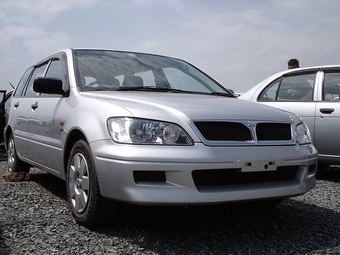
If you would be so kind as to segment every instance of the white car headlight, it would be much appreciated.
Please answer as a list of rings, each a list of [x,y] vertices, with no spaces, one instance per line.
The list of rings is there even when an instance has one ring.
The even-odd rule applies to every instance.
[[[296,126],[296,139],[299,144],[305,144],[312,143],[312,140],[310,132],[308,126],[303,122],[302,122]]]
[[[175,124],[159,121],[144,119],[133,118],[123,117],[118,118],[109,118],[107,122],[108,129],[110,136],[113,141],[118,143],[139,144],[150,144],[173,145],[194,145],[188,134],[179,126]]]

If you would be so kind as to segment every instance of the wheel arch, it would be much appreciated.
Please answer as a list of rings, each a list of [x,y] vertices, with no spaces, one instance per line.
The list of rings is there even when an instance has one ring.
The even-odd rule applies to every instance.
[[[6,151],[7,149],[7,144],[9,140],[10,135],[13,133],[12,130],[12,129],[9,125],[6,129],[4,139],[4,144]]]
[[[72,149],[75,143],[80,140],[83,140],[87,142],[86,135],[85,137],[84,133],[77,129],[73,129],[69,134],[65,144],[64,151],[63,159],[64,171],[65,176],[66,176],[68,160]]]

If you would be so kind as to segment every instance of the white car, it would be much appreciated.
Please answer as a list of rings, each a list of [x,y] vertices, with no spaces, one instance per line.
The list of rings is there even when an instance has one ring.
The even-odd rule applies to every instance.
[[[332,164],[340,164],[340,137],[337,132],[340,128],[340,65],[333,65],[331,66],[321,66],[291,69],[277,73],[261,82],[243,94],[238,97],[241,99],[257,102],[288,111],[293,112],[300,116],[309,128],[313,139],[313,143],[317,149],[319,154],[319,165],[326,166]]]
[[[82,49],[66,49],[52,55],[31,66],[24,74],[11,99],[8,122],[4,131],[8,155],[8,168],[10,172],[28,171],[31,166],[38,167],[66,181],[68,200],[74,218],[81,225],[90,226],[107,222],[119,201],[149,205],[190,205],[263,200],[280,201],[284,198],[303,194],[315,187],[315,175],[317,167],[317,151],[313,145],[307,126],[294,114],[237,99],[233,94],[204,73],[185,61],[157,55],[108,50]]]

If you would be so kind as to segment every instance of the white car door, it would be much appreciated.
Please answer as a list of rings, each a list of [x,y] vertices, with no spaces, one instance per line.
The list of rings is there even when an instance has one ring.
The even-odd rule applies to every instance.
[[[340,70],[333,70],[325,72],[320,71],[320,86],[318,89],[318,100],[316,105],[315,128],[315,144],[318,150],[320,159],[325,155],[330,156],[339,157],[340,153],[340,137],[339,133],[340,127]]]

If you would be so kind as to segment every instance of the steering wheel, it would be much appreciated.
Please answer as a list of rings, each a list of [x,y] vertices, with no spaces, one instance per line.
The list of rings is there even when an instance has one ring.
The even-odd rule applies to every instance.
[[[93,81],[86,85],[86,86],[90,87],[94,87],[96,84],[99,85],[99,81],[98,80],[94,80],[96,81]]]

